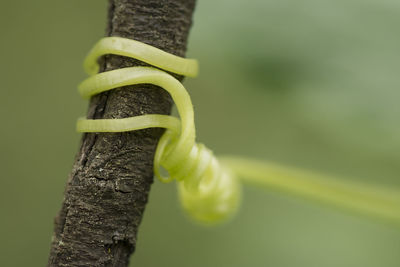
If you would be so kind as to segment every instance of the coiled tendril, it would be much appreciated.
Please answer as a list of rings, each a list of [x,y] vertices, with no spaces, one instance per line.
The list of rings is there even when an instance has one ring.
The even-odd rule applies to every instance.
[[[314,173],[269,163],[235,157],[222,157],[222,166],[212,152],[203,145],[195,142],[195,132],[193,108],[190,97],[181,83],[168,73],[152,67],[129,67],[97,74],[99,67],[96,59],[107,54],[114,54],[134,58],[169,72],[192,77],[197,75],[198,68],[196,60],[181,58],[140,42],[117,37],[108,37],[100,40],[90,52],[84,63],[85,70],[91,76],[80,84],[79,91],[83,97],[88,98],[96,94],[119,87],[137,84],[153,84],[161,87],[169,92],[177,107],[180,119],[168,115],[151,114],[119,119],[102,119],[92,120],[82,118],[78,120],[77,127],[78,132],[119,132],[130,131],[153,127],[167,128],[159,142],[155,153],[154,172],[161,182],[170,182],[175,178],[178,182],[181,202],[185,210],[196,219],[205,223],[219,222],[230,217],[238,208],[240,197],[240,188],[236,174],[245,182],[309,199],[388,221],[400,226],[400,193],[395,190],[337,179]],[[164,178],[160,173],[161,166],[167,170],[170,176]]]
[[[212,152],[203,145],[195,142],[195,130],[193,108],[190,97],[181,83],[168,73],[152,67],[129,67],[96,74],[99,68],[97,58],[106,54],[115,54],[135,58],[170,72],[193,77],[197,75],[197,61],[192,59],[186,59],[175,56],[153,47],[136,41],[117,37],[107,37],[99,41],[89,54],[84,64],[86,72],[92,76],[80,84],[79,91],[83,97],[90,97],[101,92],[124,86],[138,84],[153,84],[163,88],[170,94],[176,105],[181,120],[171,116],[155,114],[119,119],[78,120],[77,129],[81,132],[119,132],[136,130],[151,127],[157,127],[168,128],[160,139],[155,153],[154,172],[161,182],[170,182],[174,179],[180,182],[179,189],[182,205],[195,218],[206,223],[216,222],[225,219],[234,213],[239,203],[239,187],[237,179],[227,169],[222,167]],[[163,177],[160,173],[160,166],[164,167],[169,173],[170,177]]]

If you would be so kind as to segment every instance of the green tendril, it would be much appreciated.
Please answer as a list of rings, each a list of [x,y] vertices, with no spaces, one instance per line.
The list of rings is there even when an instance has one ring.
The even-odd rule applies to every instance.
[[[223,164],[227,166],[246,183],[272,190],[285,193],[317,202],[329,205],[355,213],[397,224],[400,227],[400,196],[399,192],[376,185],[372,185],[348,180],[335,178],[314,172],[281,165],[274,163],[229,156],[220,159]]]
[[[170,182],[174,179],[179,181],[179,191],[181,202],[185,210],[194,218],[204,223],[209,224],[225,220],[234,214],[239,204],[240,194],[240,189],[238,181],[235,176],[221,166],[210,150],[203,145],[195,143],[195,130],[193,108],[189,94],[180,82],[168,73],[151,67],[136,67],[124,68],[96,74],[98,70],[97,58],[110,53],[135,58],[168,71],[187,76],[197,76],[197,61],[174,56],[158,49],[133,40],[113,37],[101,39],[95,46],[85,61],[85,69],[91,76],[80,84],[79,91],[82,97],[89,98],[93,95],[119,87],[137,84],[153,84],[163,88],[170,94],[176,105],[180,118],[163,115],[153,114],[121,119],[101,119],[97,120],[79,119],[77,125],[77,131],[82,132],[119,132],[137,130],[152,127],[160,127],[168,129],[160,140],[156,150],[154,164],[154,173],[161,182]],[[170,177],[163,177],[160,172],[160,166],[169,172]]]
[[[206,224],[211,224],[223,221],[231,217],[237,210],[241,197],[241,190],[238,177],[243,181],[262,187],[283,192],[354,211],[354,212],[394,222],[400,225],[400,193],[361,184],[351,183],[343,180],[330,178],[326,176],[269,163],[235,157],[224,157],[221,164],[211,151],[201,144],[195,142],[194,112],[189,94],[180,82],[168,73],[152,67],[130,67],[99,73],[98,58],[107,54],[114,54],[134,58],[167,71],[186,76],[195,77],[198,71],[197,60],[181,58],[140,42],[118,37],[108,37],[100,40],[91,51],[85,60],[84,67],[87,73],[91,76],[80,84],[79,91],[82,97],[87,98],[102,92],[129,85],[140,84],[153,84],[163,88],[170,94],[176,105],[180,119],[168,115],[151,114],[119,119],[99,119],[95,120],[80,118],[77,123],[77,132],[123,132],[155,127],[167,128],[160,140],[155,153],[154,170],[156,177],[163,182],[178,181],[179,196],[183,207],[194,219]],[[161,166],[169,173],[168,177],[162,176],[160,170]]]

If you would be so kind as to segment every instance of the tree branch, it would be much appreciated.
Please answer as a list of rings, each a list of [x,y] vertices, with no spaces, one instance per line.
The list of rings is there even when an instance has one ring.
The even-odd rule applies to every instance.
[[[163,129],[148,129],[125,133],[114,133],[84,134],[74,165],[66,186],[64,199],[61,210],[55,220],[55,227],[48,266],[128,266],[129,257],[135,249],[137,233],[148,197],[149,190],[153,180],[153,157],[158,140],[162,133]],[[107,35],[135,39],[179,56],[184,56],[188,37],[195,0],[110,0],[109,9]],[[169,94],[162,89],[153,85],[136,85],[117,89],[99,94],[91,99],[88,112],[88,118],[122,118],[145,114],[170,114],[172,104]],[[147,65],[139,61],[110,54],[102,59],[102,72],[129,66]]]

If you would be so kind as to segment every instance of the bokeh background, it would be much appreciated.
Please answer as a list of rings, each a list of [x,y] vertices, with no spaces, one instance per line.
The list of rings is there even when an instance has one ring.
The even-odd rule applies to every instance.
[[[400,64],[400,2],[395,0],[215,0],[199,0],[190,37],[188,55],[200,59],[201,75],[196,79],[188,79],[184,82],[193,97],[199,139],[219,154],[236,154],[264,159],[325,172],[367,182],[383,184],[394,188],[400,186],[399,68]],[[42,0],[38,1],[9,1],[2,3],[0,10],[1,39],[0,44],[0,109],[1,113],[0,150],[0,266],[42,266],[46,265],[53,228],[53,219],[61,205],[64,186],[79,144],[80,135],[74,132],[76,118],[86,113],[87,103],[78,96],[75,86],[86,77],[81,68],[82,60],[95,41],[103,36],[106,23],[106,0]],[[250,187],[244,187],[244,200],[239,215],[228,224],[213,228],[200,227],[188,220],[179,207],[175,186],[160,184],[156,180],[138,237],[137,251],[132,259],[132,266],[286,266],[396,267],[400,265],[400,230],[389,226],[332,210],[284,195]]]

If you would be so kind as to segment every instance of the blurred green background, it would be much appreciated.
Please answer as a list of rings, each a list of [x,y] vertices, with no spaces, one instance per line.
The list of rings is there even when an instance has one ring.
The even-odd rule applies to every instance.
[[[236,154],[266,159],[393,187],[400,186],[399,68],[400,64],[400,2],[395,0],[246,0],[199,0],[190,37],[188,56],[199,58],[201,65],[201,76],[196,79],[188,79],[184,82],[193,97],[199,140],[219,154]],[[0,15],[2,29],[0,47],[1,103],[0,178],[0,266],[44,266],[47,262],[54,217],[61,206],[63,191],[81,136],[74,131],[76,118],[86,113],[87,103],[78,96],[75,86],[86,77],[81,68],[82,60],[93,44],[103,35],[106,22],[106,1],[91,0],[81,1],[42,0],[38,1],[8,1],[1,4]],[[244,200],[239,214],[230,223],[214,228],[205,228],[192,223],[180,209],[174,184],[166,185],[155,182],[138,238],[137,250],[132,260],[132,266],[220,266],[393,267],[400,265],[400,230],[388,226],[275,193],[249,187],[244,187]]]

